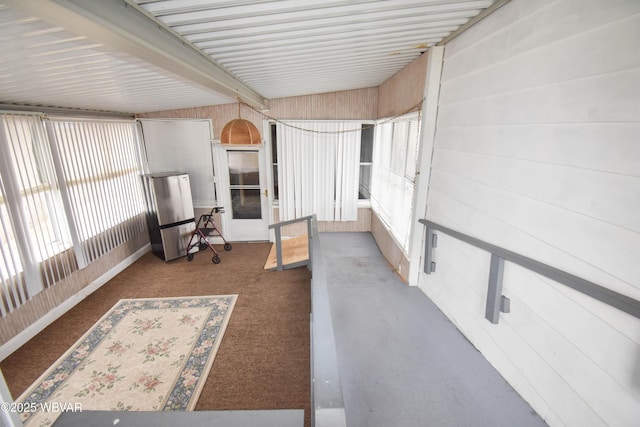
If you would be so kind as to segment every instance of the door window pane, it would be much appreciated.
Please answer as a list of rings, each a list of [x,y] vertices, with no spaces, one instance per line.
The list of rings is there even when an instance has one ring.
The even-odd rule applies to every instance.
[[[234,219],[262,219],[261,206],[261,198],[260,189],[231,189],[232,214]]]
[[[230,185],[234,186],[253,185],[258,186],[260,185],[259,176],[259,161],[258,152],[252,151],[228,151],[228,160]]]

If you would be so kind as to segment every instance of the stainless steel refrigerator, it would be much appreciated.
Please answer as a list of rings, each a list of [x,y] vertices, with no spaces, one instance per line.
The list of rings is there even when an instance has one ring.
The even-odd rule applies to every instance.
[[[147,221],[152,251],[163,260],[169,261],[186,255],[186,249],[195,226],[194,212],[192,200],[190,183],[188,174],[172,172],[155,173],[142,176],[145,190],[145,196],[147,204]]]

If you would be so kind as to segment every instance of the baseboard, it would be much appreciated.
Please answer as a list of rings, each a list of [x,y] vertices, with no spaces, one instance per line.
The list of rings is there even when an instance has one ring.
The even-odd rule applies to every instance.
[[[106,283],[151,250],[150,244],[147,244],[119,263],[97,279],[85,287],[79,292],[69,298],[12,338],[0,347],[0,362],[7,357],[72,308]]]

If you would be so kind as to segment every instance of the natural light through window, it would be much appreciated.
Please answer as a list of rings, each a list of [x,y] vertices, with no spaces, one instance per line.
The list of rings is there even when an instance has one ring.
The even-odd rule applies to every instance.
[[[47,119],[37,114],[0,114],[0,130],[3,142],[0,146],[0,281],[1,291],[0,314],[4,315],[25,302],[27,298],[67,277],[73,272],[124,242],[144,227],[144,207],[141,189],[140,175],[142,171],[136,125],[134,121],[65,120]]]

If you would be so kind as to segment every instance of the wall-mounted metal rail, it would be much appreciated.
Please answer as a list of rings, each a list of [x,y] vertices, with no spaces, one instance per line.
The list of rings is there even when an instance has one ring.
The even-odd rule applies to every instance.
[[[464,242],[491,253],[492,258],[488,288],[488,292],[486,318],[493,323],[498,323],[499,311],[508,312],[509,308],[509,300],[501,295],[502,283],[502,270],[504,261],[512,262],[580,292],[640,319],[640,301],[556,268],[460,232],[421,218],[419,222],[425,225],[427,236],[427,245],[425,249],[424,272],[429,275],[435,271],[435,262],[433,262],[433,249],[437,244],[435,231],[439,231]]]
[[[288,225],[304,221],[307,221],[307,229],[309,256],[308,260],[285,266],[288,268],[293,268],[308,265],[310,271],[311,269],[312,249],[311,240],[313,236],[313,231],[312,222],[315,222],[315,215],[310,215],[304,217],[298,218],[269,225],[269,229],[274,229],[275,235],[277,270],[281,271],[285,269],[283,262],[282,245],[282,227]]]

